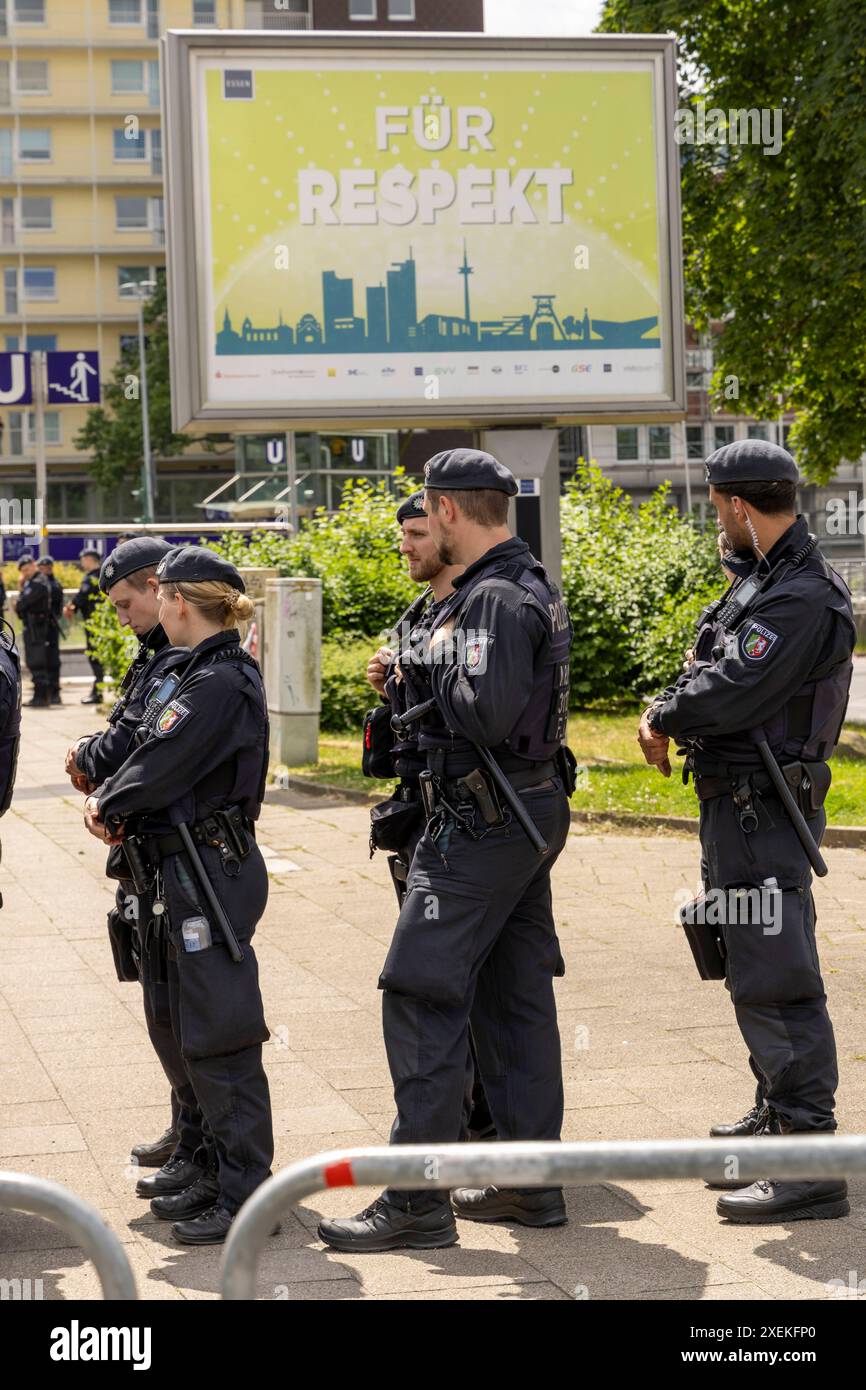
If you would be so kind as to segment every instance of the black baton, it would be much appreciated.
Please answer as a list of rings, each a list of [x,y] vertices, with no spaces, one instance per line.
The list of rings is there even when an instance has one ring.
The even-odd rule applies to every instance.
[[[209,879],[187,824],[181,823],[176,827],[185,848],[194,876],[223,935],[231,957],[236,963],[244,959],[243,953],[234,931]]]
[[[765,737],[752,735],[773,784],[792,822],[799,840],[816,874],[821,877],[826,876],[828,872],[828,867],[800,809],[795,800],[789,785]]]

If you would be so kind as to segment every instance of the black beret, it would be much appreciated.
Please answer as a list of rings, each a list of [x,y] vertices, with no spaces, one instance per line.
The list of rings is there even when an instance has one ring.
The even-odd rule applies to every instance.
[[[150,536],[141,536],[123,542],[114,548],[101,565],[99,577],[99,587],[106,594],[114,584],[141,569],[157,564],[172,547],[164,540]]]
[[[18,560],[17,565],[20,570],[25,565],[34,561],[34,555],[30,552],[22,552],[22,553]]]
[[[706,462],[706,481],[712,484],[731,485],[742,482],[752,482],[799,481],[799,471],[794,459],[786,450],[775,444],[759,439],[745,439],[726,444],[710,455]]]
[[[174,546],[163,558],[157,567],[157,576],[160,582],[166,583],[215,581],[227,584],[241,592],[245,592],[245,584],[237,568],[221,556],[206,548],[195,544]]]
[[[422,489],[403,499],[396,513],[396,520],[400,524],[407,520],[426,517],[423,504],[424,500],[424,493]]]
[[[485,489],[501,491],[510,496],[516,495],[520,489],[512,472],[488,453],[476,449],[458,448],[438,453],[425,464],[424,471],[425,487],[446,490],[476,490]]]
[[[49,555],[42,555],[37,561],[37,566],[53,566],[54,562],[53,558]]]
[[[87,545],[79,551],[79,559],[89,556],[99,559],[102,559],[102,552],[92,545]]]

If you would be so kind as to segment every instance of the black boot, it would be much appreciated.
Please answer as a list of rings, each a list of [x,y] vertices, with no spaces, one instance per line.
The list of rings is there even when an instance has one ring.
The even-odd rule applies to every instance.
[[[738,1137],[748,1137],[755,1133],[763,1107],[756,1104],[738,1122],[715,1124],[710,1127],[709,1133],[711,1137],[727,1138]]]
[[[180,1193],[160,1196],[153,1199],[150,1204],[152,1213],[163,1220],[179,1221],[195,1217],[210,1210],[218,1203],[219,1193],[219,1182],[216,1174],[207,1174]]]
[[[29,701],[25,702],[28,707],[35,708],[50,708],[50,701],[47,695],[36,696],[35,694]]]
[[[189,1160],[182,1158],[172,1158],[155,1173],[139,1179],[136,1184],[136,1192],[140,1197],[149,1198],[180,1193],[198,1182],[205,1174],[205,1169]]]
[[[131,1157],[139,1166],[156,1167],[162,1167],[171,1157],[177,1145],[178,1137],[176,1130],[170,1126],[159,1139],[134,1146],[131,1151]]]
[[[381,1197],[356,1217],[322,1221],[318,1227],[319,1238],[331,1248],[348,1253],[379,1252],[397,1248],[424,1249],[449,1247],[457,1242],[457,1228],[448,1203],[440,1201],[421,1211],[397,1206]]]
[[[768,1107],[756,1105],[739,1120],[730,1124],[717,1124],[710,1127],[710,1137],[725,1138],[751,1137],[757,1133],[768,1113]],[[721,1178],[719,1180],[706,1182],[705,1186],[712,1190],[740,1190],[742,1186],[741,1180]]]
[[[566,1224],[567,1218],[562,1189],[498,1189],[494,1185],[481,1189],[460,1188],[451,1192],[451,1203],[455,1214],[464,1219],[482,1222],[510,1222],[533,1227],[547,1227]]]
[[[197,1216],[176,1222],[172,1227],[172,1233],[180,1243],[194,1245],[220,1244],[225,1241],[236,1214],[221,1206],[212,1203],[209,1207]]]
[[[749,1224],[779,1224],[797,1220],[810,1219],[816,1220],[842,1217],[849,1214],[850,1206],[847,1196],[847,1183],[843,1180],[813,1181],[782,1181],[760,1180],[747,1187],[718,1198],[716,1209],[719,1215],[734,1223]]]
[[[51,705],[62,705],[63,701],[61,696],[60,689],[51,690],[49,701]]]

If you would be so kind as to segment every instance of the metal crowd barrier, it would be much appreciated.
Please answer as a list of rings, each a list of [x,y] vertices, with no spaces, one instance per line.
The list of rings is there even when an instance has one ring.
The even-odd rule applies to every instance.
[[[229,1233],[222,1260],[222,1295],[229,1300],[254,1300],[258,1259],[274,1224],[289,1207],[314,1192],[333,1187],[385,1185],[400,1189],[482,1187],[492,1184],[502,1187],[569,1186],[640,1179],[693,1178],[715,1181],[727,1176],[742,1178],[744,1186],[760,1178],[791,1179],[843,1178],[866,1173],[866,1136],[818,1135],[811,1137],[599,1142],[527,1142],[357,1148],[323,1153],[292,1163],[258,1188],[241,1209]],[[734,1173],[726,1166],[734,1161],[740,1166]]]
[[[96,1267],[105,1300],[133,1301],[138,1298],[134,1275],[119,1239],[105,1224],[97,1211],[76,1194],[59,1184],[32,1175],[0,1170],[0,1209],[22,1211],[48,1219],[68,1234],[74,1244],[82,1249]]]

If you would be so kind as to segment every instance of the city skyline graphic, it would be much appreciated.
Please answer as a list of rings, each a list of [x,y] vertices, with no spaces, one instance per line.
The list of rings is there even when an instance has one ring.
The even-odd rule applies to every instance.
[[[504,314],[498,319],[472,319],[470,299],[470,276],[474,273],[464,240],[463,261],[456,271],[463,281],[463,315],[429,313],[418,319],[416,264],[410,244],[407,260],[391,262],[383,284],[365,286],[365,317],[355,313],[355,289],[353,277],[341,277],[332,269],[322,271],[321,315],[308,311],[301,315],[294,326],[285,323],[280,309],[276,326],[257,325],[245,314],[239,333],[233,326],[229,305],[225,307],[222,327],[216,332],[215,351],[218,356],[263,355],[305,355],[351,353],[404,353],[424,349],[431,351],[575,350],[582,351],[661,347],[660,338],[645,336],[658,326],[658,315],[622,321],[592,318],[586,305],[579,317],[570,313],[561,316],[555,305],[557,294],[533,293],[534,307],[518,314]]]

